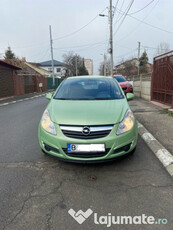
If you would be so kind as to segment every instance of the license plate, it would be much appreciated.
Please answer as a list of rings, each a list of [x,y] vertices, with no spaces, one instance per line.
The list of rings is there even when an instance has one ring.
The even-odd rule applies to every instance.
[[[68,144],[67,146],[68,152],[105,152],[105,145],[103,144]]]

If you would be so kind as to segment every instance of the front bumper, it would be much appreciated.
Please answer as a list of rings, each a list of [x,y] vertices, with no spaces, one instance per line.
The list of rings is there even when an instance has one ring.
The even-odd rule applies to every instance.
[[[132,151],[136,146],[137,142],[138,134],[137,122],[135,121],[134,127],[129,131],[123,134],[117,136],[116,133],[117,127],[118,129],[118,124],[114,126],[109,135],[103,138],[91,139],[87,140],[71,138],[67,137],[64,135],[59,127],[59,125],[55,124],[57,135],[53,135],[48,133],[42,128],[40,124],[39,123],[38,133],[39,143],[43,151],[49,154],[57,157],[60,159],[75,162],[73,161],[86,162],[105,161],[109,160],[125,155]],[[105,144],[106,151],[105,154],[101,154],[97,153],[97,154],[90,152],[92,153],[82,154],[80,156],[80,153],[76,154],[68,154],[66,150],[67,150],[67,144]]]

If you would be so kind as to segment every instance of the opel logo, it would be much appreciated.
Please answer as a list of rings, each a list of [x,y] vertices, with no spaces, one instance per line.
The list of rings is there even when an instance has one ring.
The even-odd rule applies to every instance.
[[[90,128],[86,126],[85,126],[82,131],[83,134],[85,135],[89,135],[90,133]]]

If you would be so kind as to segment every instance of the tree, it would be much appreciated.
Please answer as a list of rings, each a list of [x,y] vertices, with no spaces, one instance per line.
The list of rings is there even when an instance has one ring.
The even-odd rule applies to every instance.
[[[84,64],[84,59],[82,60],[82,64],[83,65],[79,66],[78,71],[78,75],[89,75],[89,74]]]
[[[170,51],[170,45],[168,43],[164,42],[160,43],[157,47],[156,56],[157,56],[166,52]]]
[[[5,55],[4,58],[7,63],[17,66],[23,69],[24,70],[26,69],[25,62],[26,62],[26,58],[24,57],[20,58],[15,55],[12,51],[10,47],[7,47],[9,48],[5,51]]]
[[[4,59],[6,60],[11,59],[15,59],[15,54],[12,52],[11,47],[7,47],[9,48],[5,51],[5,54]]]
[[[139,63],[140,73],[147,73],[147,71],[148,57],[146,51],[144,51],[139,60]]]
[[[86,69],[84,64],[84,60],[80,55],[76,54],[72,53],[74,52],[69,52],[68,54],[64,54],[63,57],[63,62],[65,63],[68,70],[68,76],[76,76],[76,72],[77,70],[77,75],[88,75],[88,71]]]

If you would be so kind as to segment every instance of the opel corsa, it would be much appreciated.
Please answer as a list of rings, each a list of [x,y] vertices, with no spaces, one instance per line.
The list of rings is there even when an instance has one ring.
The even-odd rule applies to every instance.
[[[44,153],[50,154],[66,161],[93,162],[111,160],[113,159],[134,152],[137,142],[138,131],[137,126],[137,122],[128,104],[127,100],[133,99],[134,95],[130,93],[124,94],[117,81],[113,77],[93,76],[80,76],[76,77],[71,77],[64,80],[54,94],[49,93],[46,97],[51,100],[50,101],[42,116],[39,126],[38,133],[40,146]]]

